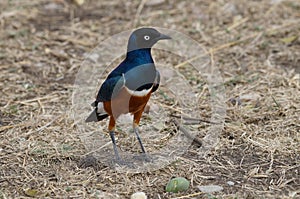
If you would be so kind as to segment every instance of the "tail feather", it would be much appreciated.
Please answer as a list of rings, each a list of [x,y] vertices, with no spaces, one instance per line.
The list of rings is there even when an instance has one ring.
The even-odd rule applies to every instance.
[[[102,120],[108,117],[110,115],[106,114],[101,114],[97,113],[97,108],[95,108],[91,114],[87,117],[85,121],[86,123],[91,122],[97,122]]]

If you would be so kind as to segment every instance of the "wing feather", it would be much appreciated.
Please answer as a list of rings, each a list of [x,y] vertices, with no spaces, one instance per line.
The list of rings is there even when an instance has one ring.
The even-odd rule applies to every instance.
[[[156,75],[152,89],[151,93],[152,91],[152,93],[156,91],[158,89],[160,82],[160,74],[158,70],[156,70]]]
[[[98,102],[102,102],[109,101],[115,97],[120,91],[125,84],[125,80],[123,75],[120,75],[116,76],[106,79],[102,85],[101,86],[99,91],[97,95],[96,101]]]

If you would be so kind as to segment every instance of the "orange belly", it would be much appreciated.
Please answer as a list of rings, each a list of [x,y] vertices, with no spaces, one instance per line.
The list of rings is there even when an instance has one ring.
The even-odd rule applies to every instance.
[[[147,95],[143,96],[133,96],[129,94],[127,90],[124,87],[117,96],[116,96],[110,101],[103,102],[104,108],[105,111],[111,116],[112,116],[116,119],[122,114],[131,113],[133,114],[142,110],[143,110],[147,103],[151,95],[151,90]]]

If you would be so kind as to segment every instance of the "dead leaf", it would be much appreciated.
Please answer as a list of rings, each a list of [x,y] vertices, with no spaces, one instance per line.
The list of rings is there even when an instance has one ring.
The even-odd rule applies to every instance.
[[[299,36],[295,36],[294,34],[294,36],[286,37],[281,39],[281,41],[285,43],[285,44],[289,44],[296,40],[298,37]]]
[[[76,5],[81,6],[85,1],[86,0],[73,0]]]
[[[38,195],[39,191],[35,189],[28,189],[24,191],[25,195],[31,197],[36,197]]]

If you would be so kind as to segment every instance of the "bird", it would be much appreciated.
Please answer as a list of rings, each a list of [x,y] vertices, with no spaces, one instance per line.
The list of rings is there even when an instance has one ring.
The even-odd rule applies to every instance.
[[[156,68],[151,53],[151,49],[158,41],[163,40],[171,39],[171,37],[165,34],[160,33],[159,31],[153,28],[144,27],[134,30],[131,34],[128,40],[126,56],[124,60],[114,69],[110,72],[105,80],[100,87],[95,100],[91,105],[94,109],[86,119],[85,122],[97,122],[109,118],[108,130],[112,142],[116,163],[121,164],[125,163],[119,154],[116,143],[115,137],[116,121],[120,115],[130,113],[133,115],[133,130],[139,143],[143,155],[148,162],[149,159],[141,139],[139,132],[139,124],[144,110],[150,98],[151,94],[157,90],[160,84],[160,73]]]

